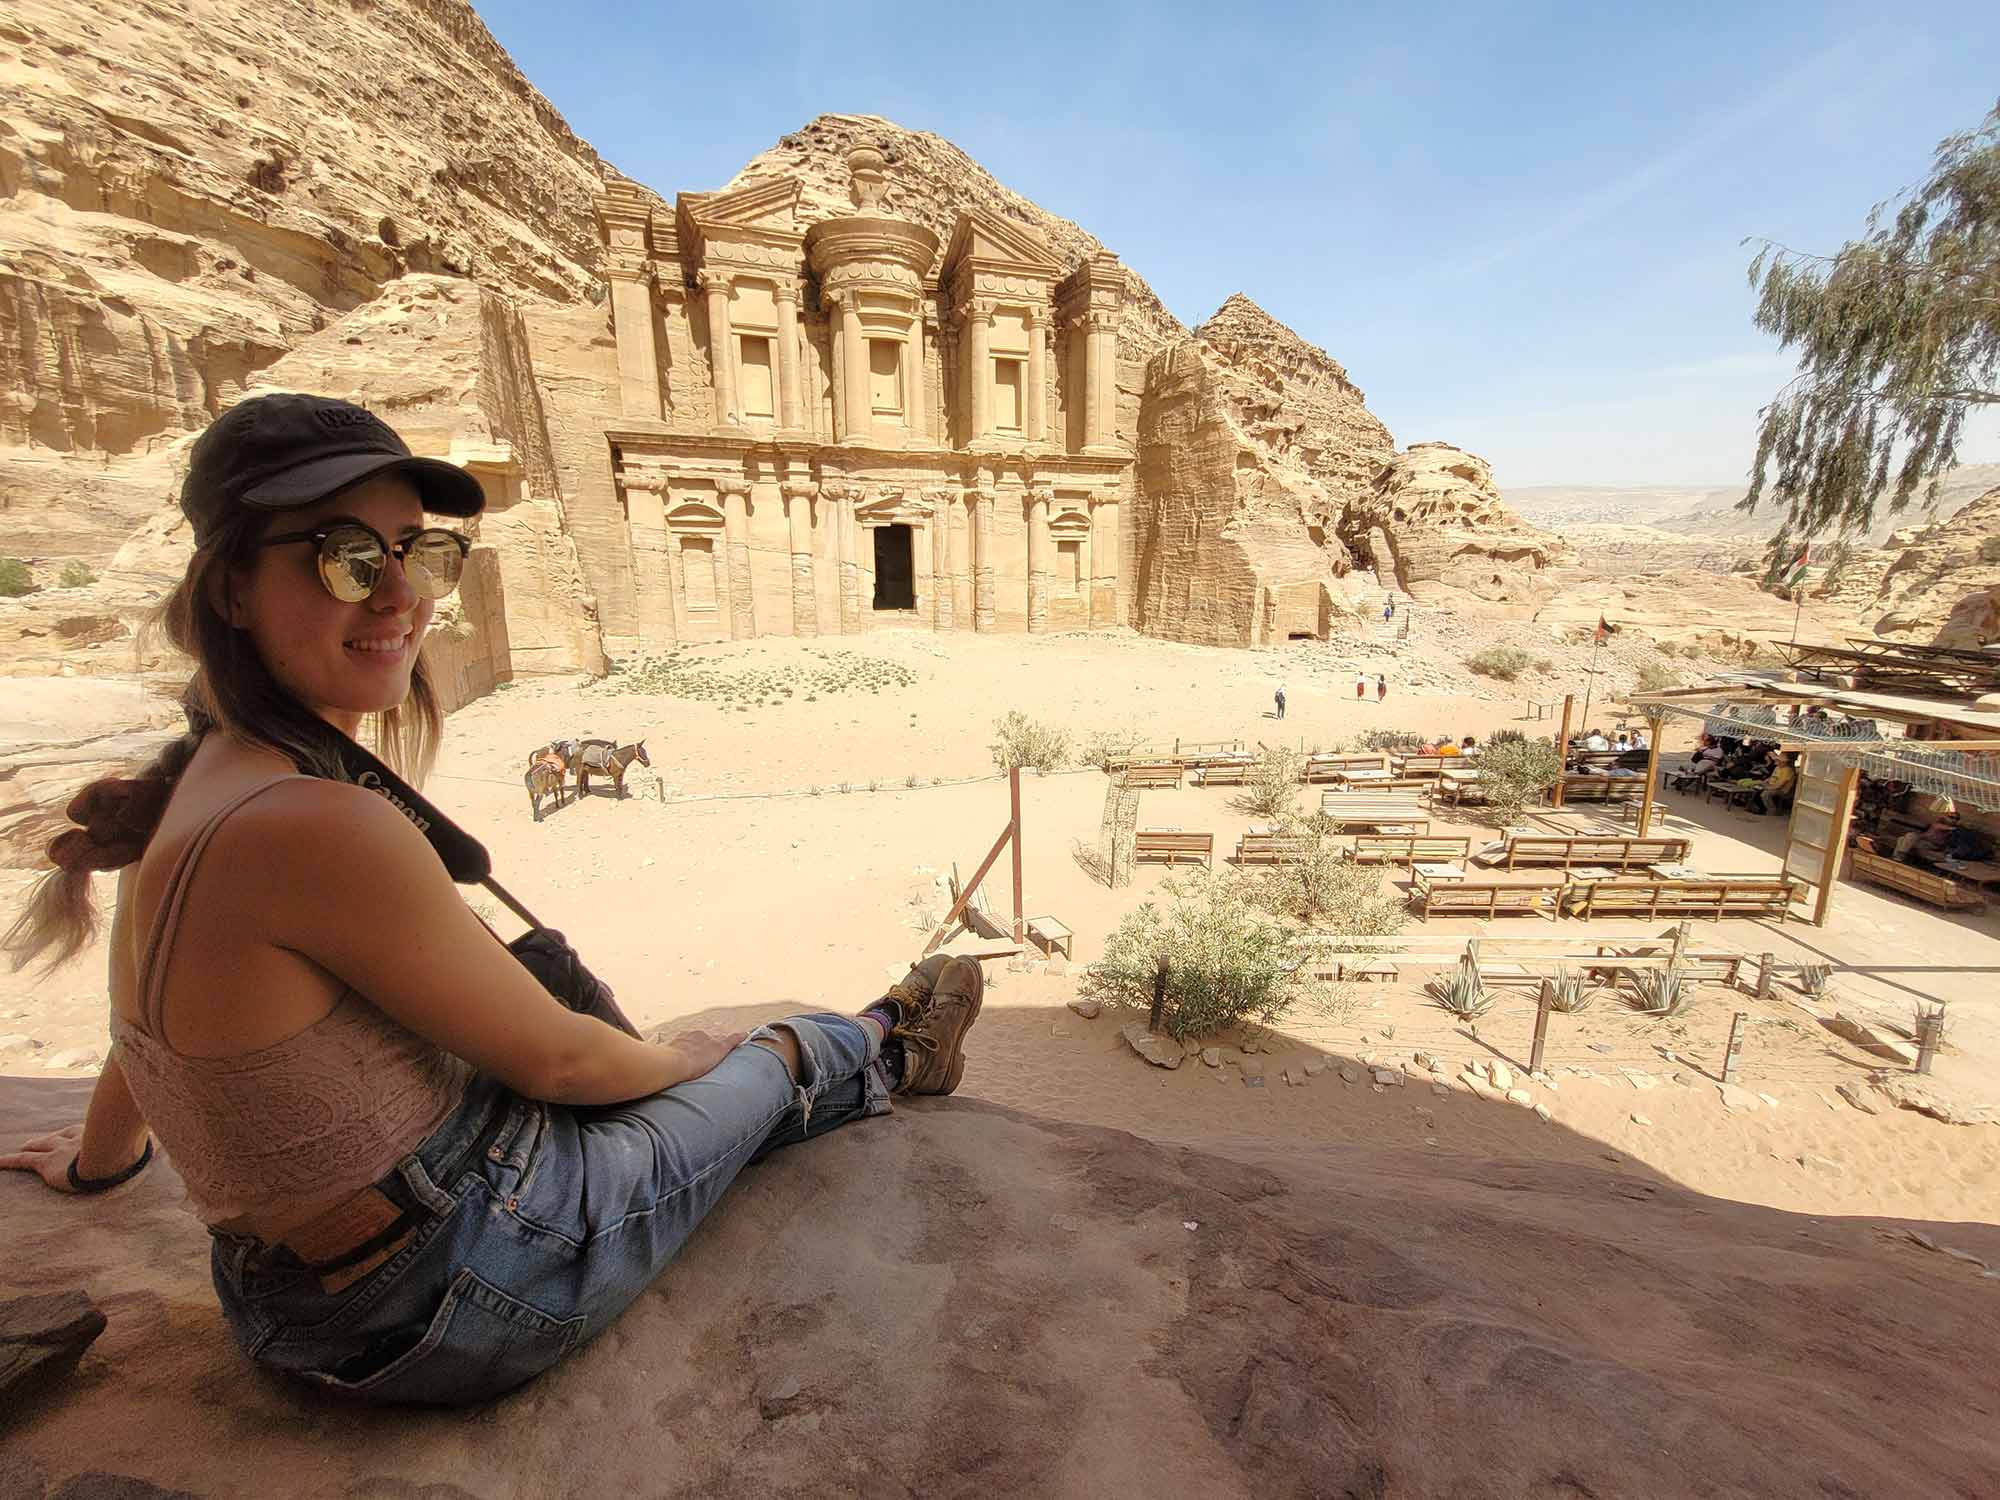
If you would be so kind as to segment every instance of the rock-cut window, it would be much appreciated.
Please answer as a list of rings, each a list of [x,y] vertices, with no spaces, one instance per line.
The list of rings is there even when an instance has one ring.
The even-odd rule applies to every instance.
[[[904,409],[901,360],[902,346],[899,341],[890,339],[870,339],[869,344],[870,403],[873,414],[900,415]]]

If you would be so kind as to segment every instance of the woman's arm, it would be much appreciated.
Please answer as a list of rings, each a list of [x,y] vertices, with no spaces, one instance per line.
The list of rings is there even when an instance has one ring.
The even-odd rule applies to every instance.
[[[641,1042],[593,1018],[572,1012],[548,994],[467,908],[428,842],[391,805],[367,791],[331,782],[301,780],[258,799],[229,821],[224,830],[236,893],[250,893],[266,941],[296,952],[337,976],[393,1018],[525,1095],[557,1103],[606,1104],[637,1098],[704,1074],[743,1038],[690,1032],[662,1046]]]
[[[28,1141],[19,1152],[0,1157],[0,1168],[36,1172],[48,1186],[64,1192],[74,1192],[68,1173],[73,1162],[79,1177],[87,1180],[114,1177],[138,1160],[147,1145],[147,1126],[115,1056],[103,1066],[83,1122]]]

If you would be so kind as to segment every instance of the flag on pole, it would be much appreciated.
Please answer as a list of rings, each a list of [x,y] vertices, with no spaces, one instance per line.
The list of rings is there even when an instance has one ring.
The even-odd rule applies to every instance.
[[[1594,632],[1594,644],[1600,646],[1605,642],[1610,634],[1615,633],[1617,627],[1610,625],[1601,613],[1600,618]]]
[[[1808,569],[1810,549],[1810,542],[1800,544],[1796,554],[1787,565],[1782,578],[1783,587],[1792,588],[1802,581]]]

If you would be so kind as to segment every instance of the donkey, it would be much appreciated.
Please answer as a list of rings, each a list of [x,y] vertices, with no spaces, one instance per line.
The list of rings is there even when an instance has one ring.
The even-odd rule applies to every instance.
[[[542,818],[540,803],[542,797],[552,795],[557,809],[562,808],[565,788],[565,773],[562,761],[554,756],[538,756],[530,764],[523,778],[530,800],[533,818],[538,824]]]
[[[581,754],[576,762],[577,796],[588,795],[591,774],[608,775],[613,785],[615,796],[622,799],[624,795],[624,779],[629,765],[635,761],[650,768],[651,763],[642,741],[615,749],[610,741],[588,740],[583,742]]]

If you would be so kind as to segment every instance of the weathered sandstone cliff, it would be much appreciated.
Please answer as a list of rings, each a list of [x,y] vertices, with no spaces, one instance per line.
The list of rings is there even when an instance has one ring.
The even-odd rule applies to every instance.
[[[1887,639],[1975,649],[2000,640],[2000,488],[1993,488],[1969,503],[1948,519],[1895,531],[1883,548],[1864,551],[1808,588],[1808,599],[1821,598],[1872,623],[1874,633]]]

